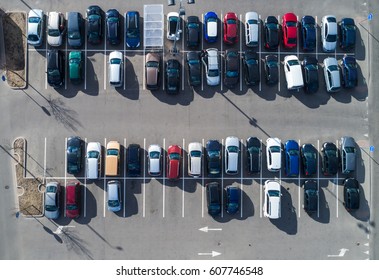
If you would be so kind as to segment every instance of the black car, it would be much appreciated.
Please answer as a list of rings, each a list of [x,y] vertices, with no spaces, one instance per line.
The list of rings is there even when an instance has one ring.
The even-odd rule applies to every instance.
[[[340,65],[342,78],[341,80],[342,84],[345,88],[353,88],[357,86],[358,82],[358,75],[356,59],[353,57],[345,54],[341,61]]]
[[[194,48],[198,47],[199,46],[200,36],[200,25],[199,18],[196,16],[189,16],[187,19],[187,26],[186,24],[187,30],[187,47]]]
[[[304,210],[309,213],[316,212],[317,212],[318,208],[318,195],[319,195],[318,191],[317,182],[314,180],[306,180],[303,185],[304,189]]]
[[[127,164],[128,176],[134,177],[135,176],[139,176],[141,172],[140,155],[140,145],[136,144],[131,144],[128,146],[127,153]]]
[[[96,5],[93,5],[88,7],[86,12],[87,18],[87,39],[89,43],[94,44],[99,44],[101,43],[102,35],[102,11],[100,7]]]
[[[338,23],[340,36],[340,48],[346,51],[354,49],[356,40],[356,28],[355,24],[354,19],[350,18],[342,18],[342,20]]]
[[[64,74],[65,76],[64,67],[64,59],[62,51],[54,49],[49,49],[47,53],[47,80],[49,85],[55,88],[57,88],[61,87],[64,83]]]
[[[239,188],[234,186],[227,186],[226,189],[226,198],[225,209],[228,214],[234,214],[239,212],[239,208],[240,192]]]
[[[316,22],[314,17],[307,15],[303,17],[302,18],[301,23],[302,49],[305,51],[312,51],[315,49],[316,45]]]
[[[249,137],[246,141],[247,162],[247,166],[249,174],[250,173],[255,173],[260,171],[261,155],[261,142],[258,138],[254,137]]]
[[[245,83],[248,85],[255,85],[259,84],[260,80],[259,66],[259,62],[257,53],[251,50],[247,50],[244,54],[242,64],[243,62],[244,75]]]
[[[344,202],[345,208],[349,211],[353,211],[359,209],[360,203],[360,194],[359,183],[356,179],[352,178],[346,178],[344,182]]]
[[[165,77],[166,81],[166,89],[167,93],[172,94],[176,94],[179,92],[180,84],[180,64],[177,60],[173,59],[169,59],[166,63]]]
[[[273,85],[278,83],[279,68],[278,57],[275,55],[266,55],[265,60],[265,73],[266,83],[269,85]]]
[[[220,175],[221,171],[221,145],[218,140],[209,140],[206,144],[206,150],[207,168],[208,176],[212,177]]]
[[[66,156],[67,160],[67,173],[72,174],[77,174],[81,171],[82,163],[82,150],[83,142],[80,137],[74,136],[76,137],[69,137],[67,140]]]
[[[197,52],[192,51],[187,53],[186,58],[187,65],[188,71],[188,84],[191,86],[197,86],[201,84],[201,65],[199,53]]]
[[[106,12],[106,26],[107,30],[106,34],[107,40],[110,44],[115,45],[120,43],[120,16],[119,12],[115,9],[111,9]]]
[[[322,170],[323,174],[327,176],[329,175],[333,175],[337,174],[339,165],[338,150],[338,149],[334,143],[330,142],[326,142],[324,143],[323,143],[321,151],[322,155]]]
[[[319,87],[318,70],[318,60],[314,57],[305,57],[302,63],[303,67],[304,75],[304,87],[305,91],[309,93],[313,93],[317,92]]]
[[[313,145],[311,144],[305,144],[301,147],[300,152],[301,156],[303,165],[303,172],[305,176],[310,176],[316,174],[317,170],[317,151]]]
[[[239,75],[240,61],[238,52],[234,50],[227,50],[225,56],[225,68],[224,83],[228,88],[232,88],[237,84],[239,79]]]
[[[207,200],[208,212],[211,216],[215,216],[220,214],[221,210],[221,187],[219,183],[217,182],[213,182],[206,184],[206,192]]]
[[[279,24],[277,18],[273,16],[269,16],[265,19],[264,26],[264,40],[265,38],[264,47],[267,49],[275,50],[278,48],[279,42]]]

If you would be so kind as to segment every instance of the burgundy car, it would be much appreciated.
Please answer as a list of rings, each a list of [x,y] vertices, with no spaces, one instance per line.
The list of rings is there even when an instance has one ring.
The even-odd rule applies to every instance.
[[[69,182],[69,183],[66,187],[66,217],[74,219],[79,217],[80,213],[80,183],[78,182]]]
[[[232,12],[229,12],[225,15],[224,20],[224,42],[227,44],[234,44],[238,42],[238,19],[236,14]]]
[[[297,18],[295,14],[291,13],[287,13],[283,16],[282,21],[282,22],[283,44],[285,48],[295,48],[297,44]]]

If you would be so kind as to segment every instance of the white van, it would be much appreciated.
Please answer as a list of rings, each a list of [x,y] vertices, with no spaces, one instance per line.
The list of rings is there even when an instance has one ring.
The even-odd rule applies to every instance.
[[[299,59],[294,55],[289,55],[284,57],[284,68],[287,85],[287,89],[289,90],[293,90],[303,88],[304,84],[301,67]]]
[[[114,86],[115,87],[121,87],[123,84],[123,58],[123,54],[118,51],[114,51],[110,53],[108,62],[109,64],[109,79],[110,85]]]
[[[86,170],[87,178],[90,179],[97,179],[100,177],[101,171],[101,146],[99,142],[91,142],[87,144],[86,155]]]
[[[201,176],[201,171],[202,151],[202,144],[197,142],[193,142],[195,143],[190,143],[188,146],[188,172],[190,176],[197,177]]]

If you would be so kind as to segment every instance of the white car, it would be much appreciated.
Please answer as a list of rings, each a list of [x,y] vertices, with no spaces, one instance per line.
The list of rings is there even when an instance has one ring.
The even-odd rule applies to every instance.
[[[327,92],[336,92],[340,90],[341,88],[340,71],[337,60],[333,57],[329,57],[324,59],[323,64],[324,62],[324,69],[323,67]]]
[[[233,136],[231,136],[226,138],[225,143],[225,173],[227,174],[234,175],[238,174],[238,170],[239,146],[240,143],[238,138]]]
[[[28,16],[28,23],[27,38],[28,44],[35,46],[40,46],[42,45],[43,37],[44,31],[43,33],[44,25],[44,12],[40,9],[33,9],[29,11]]]
[[[148,149],[148,173],[152,176],[159,176],[161,173],[161,166],[162,150],[160,146],[156,144],[152,144],[154,145],[150,145]]]
[[[264,201],[263,210],[264,216],[269,218],[272,219],[277,219],[281,217],[281,187],[278,181],[274,180],[267,180],[265,181],[264,190]]]
[[[287,89],[290,90],[298,89],[303,88],[304,84],[301,66],[300,62],[297,56],[293,55],[289,55],[284,57],[284,68],[287,85]]]
[[[254,47],[258,46],[258,37],[259,39],[258,32],[258,20],[259,22],[258,14],[255,12],[247,12],[245,15],[245,33],[246,45],[249,47]]]
[[[180,40],[180,36],[181,30],[179,30],[180,26],[180,19],[179,14],[176,12],[169,12],[167,16],[167,39],[170,40]],[[176,25],[178,25],[179,23],[179,26]]]
[[[87,146],[86,153],[86,175],[88,179],[97,179],[100,177],[101,171],[101,144],[98,142],[89,142]]]
[[[322,46],[324,52],[332,52],[336,50],[337,40],[337,24],[336,17],[333,15],[327,15],[322,18],[321,27]]]
[[[218,50],[215,48],[209,48],[203,53],[202,58],[202,62],[205,68],[205,70],[207,81],[207,85],[212,86],[216,86],[220,84],[220,63],[219,59]]]
[[[201,170],[202,152],[203,148],[201,143],[195,142],[188,144],[188,172],[190,176],[197,177],[201,176]]]
[[[123,73],[124,69],[123,62],[123,56],[122,52],[118,51],[114,51],[110,53],[109,58],[108,65],[109,63],[109,72],[108,70],[110,86],[111,85],[115,87],[121,87],[123,84],[123,78],[124,74]]]
[[[47,36],[47,40],[49,45],[52,46],[57,47],[62,45],[63,38],[63,34],[64,34],[66,29],[65,26],[65,20],[63,14],[59,12],[50,12],[48,17]]]
[[[272,172],[276,172],[280,171],[281,167],[281,140],[278,138],[268,138],[266,141],[266,146],[267,166],[268,170]]]

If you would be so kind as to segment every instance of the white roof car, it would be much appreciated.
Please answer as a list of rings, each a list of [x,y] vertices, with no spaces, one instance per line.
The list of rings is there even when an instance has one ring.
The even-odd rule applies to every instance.
[[[112,86],[117,87],[121,87],[123,84],[123,67],[123,54],[119,51],[114,51],[110,53],[108,62],[109,64],[109,81]]]
[[[188,144],[188,172],[190,176],[197,177],[201,176],[201,170],[202,152],[203,148],[201,143],[195,142]]]
[[[101,146],[99,142],[89,142],[87,146],[86,155],[86,175],[88,179],[98,179],[101,172]]]
[[[281,168],[281,140],[278,138],[268,138],[266,141],[266,146],[267,166],[268,170],[272,172],[278,172]]]
[[[29,11],[28,16],[28,25],[27,36],[28,44],[35,46],[41,46],[42,44],[43,38],[44,16],[44,12],[40,9],[33,9]]]
[[[335,51],[337,43],[337,24],[336,17],[333,15],[327,15],[322,18],[321,27],[322,46],[324,52],[331,52]]]
[[[207,85],[211,86],[215,86],[219,85],[220,81],[220,72],[219,67],[220,67],[218,51],[216,48],[208,48],[210,49],[206,49],[205,53],[203,54],[202,61],[205,68],[205,71],[207,79]]]
[[[52,46],[60,46],[62,43],[63,39],[63,35],[65,31],[65,26],[64,17],[62,13],[58,12],[50,12],[48,17],[47,36],[47,40],[49,45]]]
[[[302,88],[304,85],[301,66],[300,62],[297,56],[293,55],[289,55],[284,57],[284,68],[287,85],[287,89],[290,90]]]
[[[233,175],[238,174],[238,163],[239,149],[239,145],[240,143],[238,138],[233,136],[230,136],[226,138],[225,145],[225,173]]]
[[[336,92],[340,90],[341,86],[340,75],[340,71],[339,69],[337,60],[333,57],[329,57],[324,59],[323,64],[324,62],[324,68],[323,68],[326,86],[327,91],[330,92]]]
[[[148,149],[148,173],[152,176],[159,176],[161,173],[161,164],[162,150],[160,146],[155,144],[151,145],[150,145]]]
[[[247,12],[245,15],[245,33],[246,45],[249,47],[254,47],[258,46],[258,37],[259,39],[258,32],[258,24],[259,20],[258,15],[256,12]]]
[[[167,14],[167,39],[170,40],[180,40],[180,35],[181,31],[178,29],[176,29],[180,27],[180,25],[177,27],[178,24],[180,24],[180,18],[178,13],[176,12],[171,12]],[[179,31],[178,32],[178,33],[175,32]]]
[[[264,190],[264,203],[263,208],[264,216],[269,218],[272,219],[277,219],[281,217],[281,187],[278,181],[274,180],[267,180],[265,181]]]
[[[121,196],[121,189],[120,182],[118,181],[109,181],[107,184],[107,206],[108,210],[113,212],[117,212],[121,210],[121,201],[122,203]]]
[[[58,182],[49,182],[46,186],[44,201],[44,213],[45,217],[51,219],[55,219],[59,218],[60,212],[60,190],[61,192],[60,186]]]

